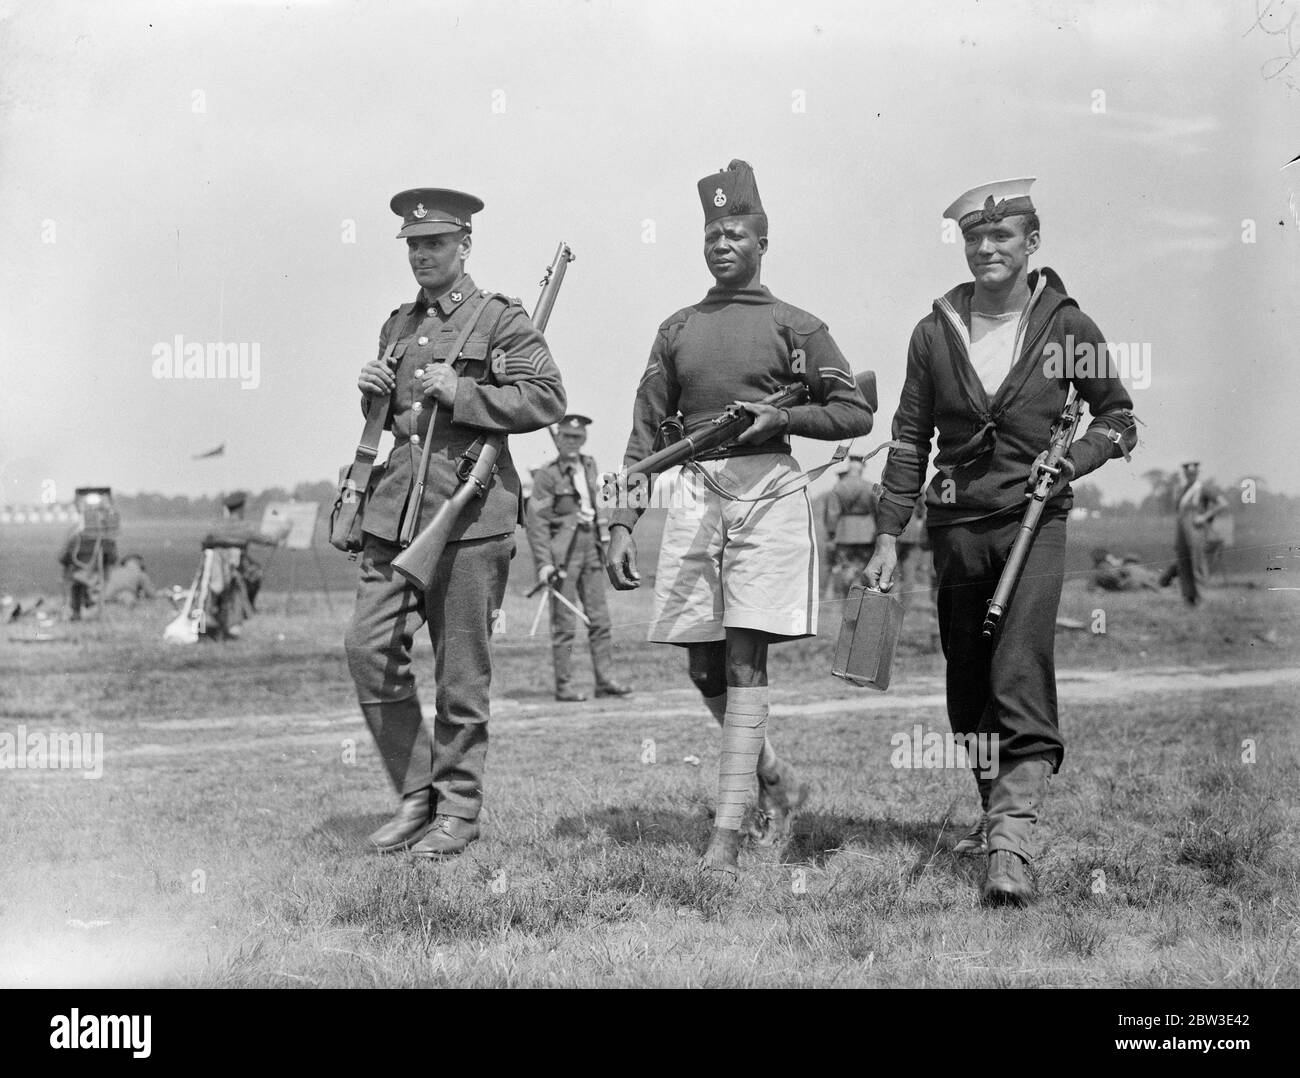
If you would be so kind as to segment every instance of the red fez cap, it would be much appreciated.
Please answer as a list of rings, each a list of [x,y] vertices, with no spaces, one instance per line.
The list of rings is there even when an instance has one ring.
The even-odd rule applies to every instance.
[[[743,215],[761,214],[765,212],[761,203],[752,166],[743,160],[733,159],[725,169],[699,180],[697,185],[705,216],[706,225],[720,218]]]

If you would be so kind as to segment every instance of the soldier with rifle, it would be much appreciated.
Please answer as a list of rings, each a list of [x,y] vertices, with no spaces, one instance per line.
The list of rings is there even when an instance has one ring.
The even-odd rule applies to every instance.
[[[628,474],[658,470],[652,447],[661,424],[680,411],[685,445],[698,438],[699,451],[681,472],[680,498],[670,507],[660,550],[649,639],[686,648],[690,677],[723,730],[715,826],[700,870],[726,879],[735,878],[746,800],[758,773],[758,841],[774,843],[786,833],[792,813],[807,795],[792,768],[777,756],[766,736],[769,702],[767,655],[770,644],[816,634],[818,572],[812,515],[804,479],[790,451],[790,435],[829,440],[849,439],[870,431],[874,413],[823,321],[776,298],[760,281],[762,259],[768,249],[768,224],[750,165],[739,160],[697,183],[704,214],[703,257],[716,283],[700,301],[673,314],[661,325],[639,385],[624,463]],[[611,515],[610,577],[617,590],[629,590],[640,584],[632,530],[643,508],[630,485]]]
[[[575,617],[561,596],[571,604],[580,599],[585,615],[597,697],[624,697],[633,691],[615,679],[610,618],[606,601],[605,549],[608,537],[607,511],[596,498],[599,487],[595,459],[581,452],[591,419],[574,414],[563,417],[553,435],[559,456],[536,471],[529,505],[527,532],[537,574],[538,588],[550,588],[552,649],[556,701],[579,702],[587,697],[571,684],[571,656],[575,635]]]
[[[947,705],[953,732],[996,738],[997,770],[975,775],[984,815],[956,851],[989,854],[980,899],[989,904],[1026,904],[1035,894],[1027,869],[1034,852],[1032,833],[1050,776],[1060,768],[1065,748],[1058,722],[1053,650],[1055,620],[1063,583],[1066,518],[1073,499],[1069,482],[1130,451],[1137,440],[1131,398],[1109,362],[1105,339],[1050,268],[1030,272],[1028,262],[1040,245],[1040,224],[1028,192],[1032,178],[987,184],[964,193],[944,212],[963,232],[966,259],[974,279],[944,294],[914,330],[908,348],[906,378],[892,430],[895,441],[882,476],[876,550],[865,572],[866,584],[888,590],[894,582],[898,540],[923,489],[932,438],[938,432],[937,472],[925,494],[928,528],[937,576],[940,636],[947,663]],[[1093,416],[1084,436],[1072,442],[1083,401]]]
[[[395,816],[369,837],[381,853],[409,848],[414,855],[435,858],[458,854],[478,837],[487,746],[491,673],[490,634],[502,604],[522,506],[520,483],[504,437],[543,428],[563,416],[567,398],[545,339],[518,302],[480,289],[464,270],[471,250],[472,215],[484,208],[481,199],[444,188],[401,192],[390,201],[420,290],[414,302],[395,310],[381,329],[378,358],[366,364],[357,378],[367,416],[377,407],[395,443],[381,476],[366,487],[357,603],[346,636],[346,651],[360,706],[401,803]],[[431,731],[424,724],[410,655],[415,635],[427,623],[435,651],[436,716]],[[395,561],[414,550],[429,530],[438,534],[429,564],[404,572]]]

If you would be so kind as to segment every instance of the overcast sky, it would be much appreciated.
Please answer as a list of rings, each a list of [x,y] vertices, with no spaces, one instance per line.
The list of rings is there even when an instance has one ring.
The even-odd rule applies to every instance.
[[[1300,491],[1292,463],[1300,458],[1300,166],[1280,167],[1300,152],[1300,68],[1284,33],[1250,29],[1268,0],[1229,3],[576,3],[58,2],[0,6],[0,468],[3,502],[35,501],[49,479],[63,501],[76,485],[195,494],[333,478],[361,433],[355,373],[374,354],[381,322],[416,291],[388,199],[411,186],[459,187],[483,198],[469,267],[479,285],[536,302],[540,274],[562,238],[577,252],[547,333],[575,410],[596,418],[589,445],[603,467],[620,461],[636,383],[659,322],[707,290],[695,180],[739,156],[752,162],[772,227],[763,280],[777,295],[822,317],[854,367],[877,370],[882,407],[864,449],[888,436],[911,329],[941,293],[969,277],[959,244],[943,242],[941,211],[962,189],[997,178],[1034,174],[1044,242],[1034,264],[1051,266],[1109,339],[1150,346],[1149,384],[1133,390],[1143,441],[1131,464],[1116,460],[1093,477],[1110,500],[1143,495],[1142,472],[1195,456],[1221,481],[1253,474],[1280,490]],[[257,384],[155,378],[157,346],[193,341],[256,345]],[[545,433],[512,440],[520,465],[537,466],[551,453]],[[1274,0],[1262,27],[1283,32],[1298,6]],[[806,467],[824,460],[830,447],[801,441],[795,450]],[[224,458],[191,459],[224,442]]]

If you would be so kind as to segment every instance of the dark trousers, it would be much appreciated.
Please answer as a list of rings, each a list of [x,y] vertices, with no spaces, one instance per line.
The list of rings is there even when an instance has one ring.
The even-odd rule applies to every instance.
[[[605,591],[607,576],[599,557],[594,530],[589,528],[577,531],[568,565],[556,567],[566,569],[567,576],[560,590],[564,597],[580,606],[591,623],[587,631],[588,641],[597,688],[615,682],[612,657],[612,632]],[[569,687],[571,679],[571,658],[576,632],[577,619],[570,609],[553,597],[550,602],[550,617],[553,663],[557,691],[564,691]]]
[[[1184,600],[1190,605],[1196,606],[1204,597],[1208,584],[1208,565],[1206,545],[1206,528],[1195,526],[1189,513],[1179,515],[1176,536],[1176,559],[1177,575]]]
[[[938,581],[937,608],[942,646],[947,662],[946,688],[949,717],[954,733],[997,734],[1000,761],[1048,754],[1058,770],[1065,750],[1058,723],[1054,660],[1055,622],[1062,590],[1066,528],[1064,515],[1042,520],[1019,582],[992,643],[981,635],[983,618],[1021,523],[1018,514],[929,529]]]
[[[482,784],[488,740],[489,696],[492,669],[490,635],[503,600],[514,539],[512,535],[449,544],[442,555],[429,590],[422,594],[390,565],[401,547],[366,534],[353,617],[344,639],[348,661],[362,709],[397,792],[407,794],[432,785],[437,799],[436,812],[471,820],[477,818],[482,802]],[[436,716],[432,738],[422,722],[410,656],[415,634],[427,623],[434,650]]]

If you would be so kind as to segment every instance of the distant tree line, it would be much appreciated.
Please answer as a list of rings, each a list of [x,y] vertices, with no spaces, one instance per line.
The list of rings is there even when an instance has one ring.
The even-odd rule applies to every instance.
[[[220,516],[227,490],[214,495],[192,497],[181,495],[170,496],[156,493],[123,494],[115,492],[114,501],[125,519],[204,519]],[[274,501],[314,501],[321,505],[322,512],[326,512],[336,496],[336,485],[327,480],[311,483],[299,483],[291,491],[277,486],[255,493],[250,491],[245,517],[254,521],[259,520],[267,503]]]

